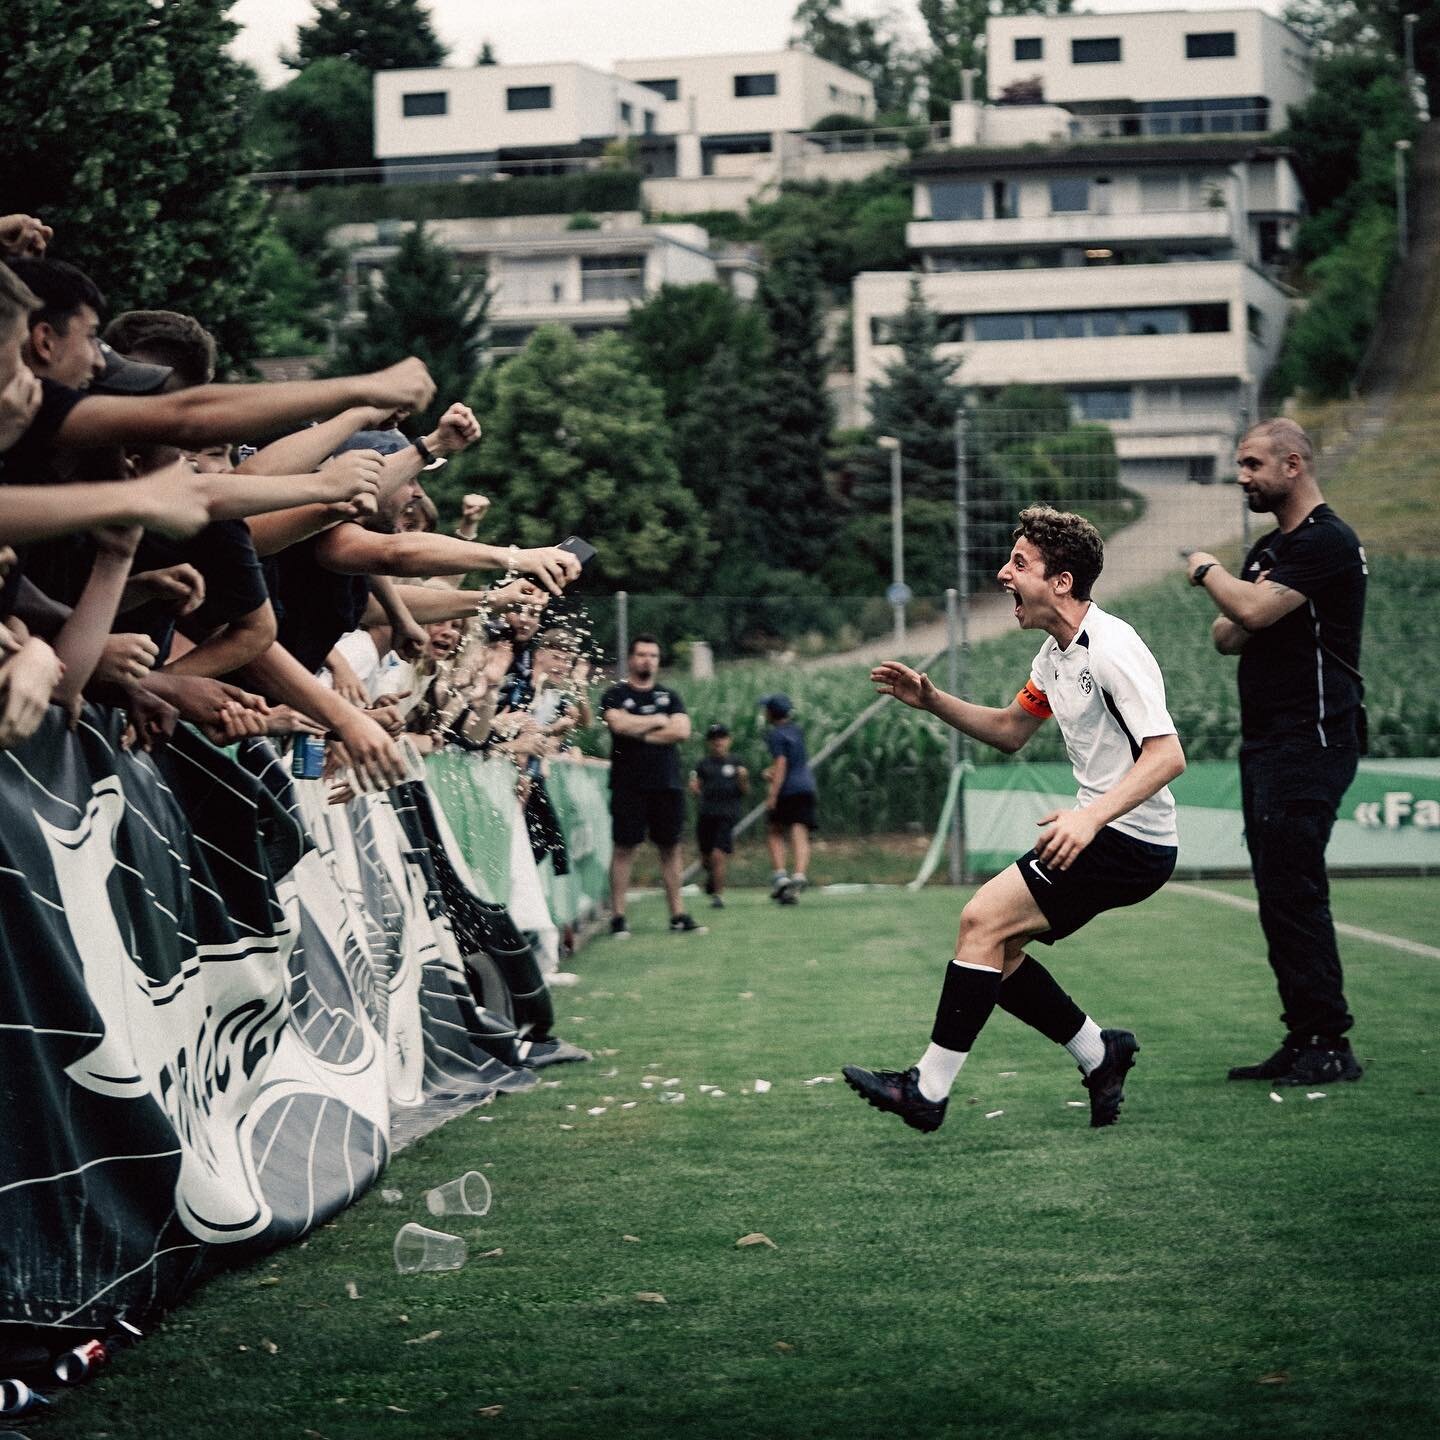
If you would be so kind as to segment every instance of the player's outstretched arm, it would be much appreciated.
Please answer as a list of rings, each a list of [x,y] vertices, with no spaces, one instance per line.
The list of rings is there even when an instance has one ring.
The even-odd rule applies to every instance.
[[[1128,772],[1114,788],[1082,808],[1051,812],[1036,823],[1053,826],[1038,840],[1035,848],[1042,863],[1056,869],[1065,870],[1103,827],[1133,809],[1184,772],[1186,764],[1179,737],[1173,734],[1148,737],[1141,742],[1140,755]]]
[[[871,679],[878,693],[892,696],[908,706],[934,714],[945,723],[967,735],[1006,753],[1014,753],[1023,747],[1043,722],[1045,716],[1038,716],[1022,708],[1017,700],[1004,709],[973,704],[938,689],[925,673],[917,672],[898,661],[887,661],[871,670]]]

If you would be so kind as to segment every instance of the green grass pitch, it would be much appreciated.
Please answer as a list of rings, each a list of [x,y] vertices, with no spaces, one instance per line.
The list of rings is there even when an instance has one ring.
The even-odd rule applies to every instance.
[[[1226,1066],[1266,1055],[1278,1038],[1277,1004],[1253,915],[1170,889],[1139,909],[1105,916],[1045,958],[1100,1024],[1131,1026],[1143,1045],[1119,1126],[1091,1132],[1070,1058],[998,1011],[961,1075],[944,1129],[924,1137],[869,1109],[837,1079],[843,1062],[908,1066],[923,1047],[962,897],[934,889],[809,896],[788,911],[739,893],[705,936],[669,936],[658,900],[632,904],[633,941],[597,941],[577,959],[582,984],[556,993],[563,1034],[597,1050],[595,1063],[546,1072],[556,1085],[470,1113],[400,1155],[381,1183],[405,1192],[397,1206],[372,1195],[301,1245],[211,1283],[145,1344],[31,1427],[35,1436],[133,1440],[217,1434],[367,1440],[521,1435],[556,1440],[954,1436],[972,1440],[1421,1436],[1440,1425],[1436,1208],[1440,1147],[1440,961],[1352,939],[1342,942],[1365,1079],[1316,1099],[1223,1081]],[[485,1219],[457,1227],[476,1258],[456,1274],[398,1277],[389,1244],[405,1219],[427,1220],[423,1190],[474,1166],[491,1178],[496,1201]],[[1436,944],[1440,886],[1418,880],[1337,882],[1338,918]],[[663,1105],[644,1076],[676,1080],[685,1102]],[[776,1245],[735,1246],[757,1230]]]

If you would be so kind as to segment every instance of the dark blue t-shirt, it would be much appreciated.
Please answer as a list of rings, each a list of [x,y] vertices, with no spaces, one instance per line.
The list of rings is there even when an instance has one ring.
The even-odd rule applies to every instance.
[[[779,792],[781,796],[815,792],[816,788],[814,777],[809,767],[805,742],[802,731],[792,721],[771,727],[767,732],[766,741],[770,754],[777,759],[783,756],[787,762],[786,775]]]

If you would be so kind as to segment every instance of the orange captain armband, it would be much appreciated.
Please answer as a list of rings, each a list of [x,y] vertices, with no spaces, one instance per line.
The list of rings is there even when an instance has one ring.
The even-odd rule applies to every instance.
[[[1050,717],[1053,713],[1045,693],[1036,686],[1032,680],[1027,680],[1015,697],[1020,706],[1029,714],[1042,720]]]

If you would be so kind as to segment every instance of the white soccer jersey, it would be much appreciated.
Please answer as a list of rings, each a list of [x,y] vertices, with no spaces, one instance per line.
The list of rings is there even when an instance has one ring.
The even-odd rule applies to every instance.
[[[1092,601],[1071,644],[1064,648],[1048,636],[1032,664],[1031,687],[1042,692],[1059,725],[1079,788],[1078,804],[1084,806],[1114,788],[1132,767],[1146,738],[1177,733],[1167,709],[1163,676],[1151,652],[1129,623],[1107,613]],[[1160,845],[1178,845],[1174,798],[1167,786],[1111,823],[1114,828],[1137,839]]]

